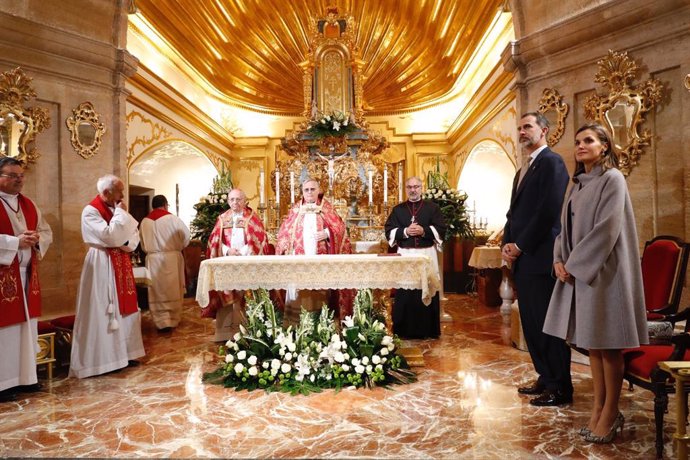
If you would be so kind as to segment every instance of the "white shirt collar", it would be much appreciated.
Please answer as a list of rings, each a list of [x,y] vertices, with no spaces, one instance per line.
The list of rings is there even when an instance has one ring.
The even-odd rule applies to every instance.
[[[534,161],[541,152],[548,147],[548,145],[544,145],[538,148],[530,154],[530,164]]]

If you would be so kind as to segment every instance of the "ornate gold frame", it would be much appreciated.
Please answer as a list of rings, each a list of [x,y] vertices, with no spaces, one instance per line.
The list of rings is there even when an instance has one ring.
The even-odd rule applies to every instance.
[[[73,109],[73,115],[66,120],[66,124],[71,134],[70,140],[73,147],[78,154],[84,158],[87,159],[96,154],[101,145],[103,136],[106,132],[106,127],[100,121],[100,116],[95,110],[91,102],[83,102],[75,109]],[[84,138],[84,133],[80,131],[83,126],[92,131],[88,134],[92,139]],[[90,139],[90,144],[84,141]]]
[[[624,175],[628,176],[644,151],[643,147],[649,145],[652,137],[648,129],[640,132],[640,126],[645,120],[644,114],[651,110],[662,98],[663,85],[659,80],[649,79],[637,86],[630,86],[630,82],[634,79],[639,68],[635,61],[628,57],[627,52],[619,53],[609,50],[608,56],[597,62],[599,69],[595,77],[595,82],[608,86],[609,95],[592,95],[584,102],[585,117],[599,122],[610,130],[620,152],[620,159],[619,166]]]
[[[24,103],[37,96],[31,84],[32,78],[27,77],[21,68],[17,68],[0,74],[0,155],[17,157],[26,167],[31,163],[35,163],[40,154],[35,148],[29,145],[34,141],[36,135],[51,126],[48,109],[37,107],[23,107]],[[21,130],[14,146],[10,145],[10,141],[14,142],[12,138],[13,126],[17,126]]]
[[[547,141],[549,146],[555,146],[561,139],[565,131],[565,122],[569,109],[568,104],[563,102],[563,97],[556,89],[550,88],[545,88],[542,93],[542,97],[540,98],[538,111],[546,116],[546,112],[554,111],[556,119],[556,126],[551,127]]]

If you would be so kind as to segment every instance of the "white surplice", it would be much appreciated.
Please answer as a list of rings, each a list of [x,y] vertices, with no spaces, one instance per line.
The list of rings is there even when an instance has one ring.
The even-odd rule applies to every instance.
[[[152,280],[152,285],[148,288],[149,300],[149,307],[155,326],[159,329],[167,327],[177,327],[180,322],[185,288],[184,259],[181,251],[190,243],[190,232],[188,228],[180,218],[172,214],[168,214],[155,220],[144,218],[141,223],[140,232],[142,248],[146,253],[146,265]]]
[[[18,324],[0,327],[0,348],[2,355],[0,362],[0,391],[22,385],[28,385],[37,383],[36,364],[36,354],[39,350],[37,339],[37,318],[29,319],[28,307],[26,303],[27,290],[26,288],[32,249],[27,248],[19,249],[19,237],[8,235],[0,235],[0,265],[10,265],[16,256],[19,256],[21,280],[25,298],[24,308],[26,321]],[[26,229],[26,221],[22,211],[19,207],[17,195],[12,195],[1,192],[2,204],[7,212],[15,235],[23,233]],[[39,234],[38,258],[42,258],[52,241],[52,232],[50,227],[43,218],[40,210],[36,207],[38,217],[37,230]],[[12,208],[19,210],[16,214]]]
[[[83,378],[116,370],[127,366],[129,361],[145,355],[141,332],[141,311],[121,317],[120,313],[113,269],[106,249],[119,247],[127,252],[133,252],[139,243],[139,236],[136,219],[120,208],[115,208],[113,217],[108,225],[94,206],[87,205],[82,212],[81,223],[82,238],[89,248],[84,261],[77,300],[77,305],[70,364],[70,376]],[[109,326],[110,315],[107,310],[110,303],[113,305],[115,318],[119,324],[119,329],[112,330]]]

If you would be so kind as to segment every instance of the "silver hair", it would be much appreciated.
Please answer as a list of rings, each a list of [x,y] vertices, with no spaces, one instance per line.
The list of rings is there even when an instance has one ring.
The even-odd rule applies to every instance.
[[[107,190],[114,190],[115,184],[122,181],[120,178],[112,174],[108,174],[101,177],[97,180],[97,189],[100,194],[104,193]]]
[[[422,179],[416,176],[411,176],[405,180],[405,184],[406,184],[412,180],[417,180],[420,184],[424,184],[423,183]]]
[[[241,195],[241,196],[245,201],[247,198],[246,193],[242,190],[238,188],[233,188],[228,191],[228,196],[229,198],[229,194],[233,192],[234,191],[238,191]]]

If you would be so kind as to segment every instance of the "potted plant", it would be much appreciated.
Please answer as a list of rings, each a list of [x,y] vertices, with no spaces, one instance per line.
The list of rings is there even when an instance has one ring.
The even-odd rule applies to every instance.
[[[207,247],[208,241],[216,222],[218,216],[229,209],[227,201],[227,194],[233,187],[230,171],[226,171],[223,167],[221,172],[213,181],[211,192],[208,195],[201,197],[199,202],[193,206],[197,213],[193,220],[191,221],[192,239],[199,239],[204,249]]]

